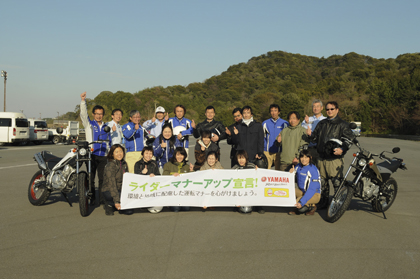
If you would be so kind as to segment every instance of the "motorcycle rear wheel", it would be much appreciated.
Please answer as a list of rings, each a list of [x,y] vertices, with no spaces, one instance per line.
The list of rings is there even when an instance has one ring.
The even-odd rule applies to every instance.
[[[389,178],[384,187],[382,196],[379,197],[379,202],[375,198],[372,202],[372,207],[374,211],[379,212],[384,212],[389,209],[392,205],[397,195],[398,190],[398,186],[396,181],[393,177]]]
[[[32,205],[39,206],[43,204],[47,201],[49,197],[51,192],[46,188],[45,183],[40,185],[39,181],[40,182],[45,180],[41,170],[40,170],[35,173],[30,181],[28,191],[28,197],[29,201]]]
[[[333,223],[340,219],[345,212],[349,206],[352,198],[353,196],[353,191],[354,191],[352,187],[348,185],[343,185],[339,191],[334,195],[328,208],[328,210],[326,220],[331,223]]]
[[[89,196],[88,198],[89,190],[89,182],[87,178],[87,173],[84,172],[80,172],[78,178],[78,184],[77,188],[79,199],[79,205],[80,213],[82,217],[86,217],[89,213]]]

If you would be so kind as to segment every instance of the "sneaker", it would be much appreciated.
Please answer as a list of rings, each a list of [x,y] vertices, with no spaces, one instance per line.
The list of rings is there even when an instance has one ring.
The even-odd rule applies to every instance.
[[[317,208],[316,205],[311,206],[309,209],[310,210],[306,212],[305,215],[307,216],[314,215],[316,211]]]
[[[299,214],[300,212],[301,214],[306,212],[309,211],[309,207],[305,205],[299,209],[298,210]]]
[[[264,214],[265,213],[265,209],[264,211],[263,207],[259,206],[260,207],[256,207],[256,211],[260,214]]]
[[[124,210],[123,213],[125,215],[132,215],[134,212],[134,210],[130,209],[126,209],[128,210]]]

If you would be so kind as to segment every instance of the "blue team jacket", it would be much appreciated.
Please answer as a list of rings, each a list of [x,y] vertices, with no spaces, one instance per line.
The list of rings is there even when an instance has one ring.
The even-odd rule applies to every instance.
[[[139,125],[139,129],[135,130],[135,124],[132,122],[128,122],[127,124],[123,125],[122,129],[123,135],[125,139],[125,145],[127,152],[140,151],[142,151],[146,143],[145,133],[146,133],[144,129],[141,125]]]
[[[303,206],[312,198],[315,193],[321,193],[321,186],[320,182],[321,180],[319,172],[316,166],[311,164],[304,166],[300,163],[296,167],[295,171],[296,173],[296,182],[299,189],[303,192],[303,196],[299,202]]]
[[[283,129],[289,126],[288,122],[280,118],[279,118],[275,121],[271,118],[266,120],[262,123],[264,132],[264,151],[268,152],[277,153],[281,151],[281,147],[276,145],[275,142],[277,137]]]

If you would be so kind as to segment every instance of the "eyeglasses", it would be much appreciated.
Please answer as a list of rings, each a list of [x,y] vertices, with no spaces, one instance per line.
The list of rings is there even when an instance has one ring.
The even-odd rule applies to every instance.
[[[331,110],[332,111],[336,109],[337,108],[328,108],[330,109],[326,109],[326,111],[330,111]]]
[[[94,113],[94,115],[104,115],[101,113]]]

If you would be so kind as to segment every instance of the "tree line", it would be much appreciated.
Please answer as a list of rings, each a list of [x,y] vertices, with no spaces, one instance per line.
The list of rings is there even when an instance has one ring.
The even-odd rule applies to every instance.
[[[204,111],[206,106],[213,105],[216,109],[216,119],[229,126],[233,121],[231,113],[233,108],[249,105],[253,108],[254,118],[258,121],[262,121],[270,117],[268,110],[271,103],[280,104],[282,118],[286,118],[289,111],[296,110],[302,115],[311,114],[311,102],[317,98],[324,102],[337,101],[340,107],[340,116],[347,121],[361,121],[363,130],[369,133],[386,133],[416,135],[420,134],[420,53],[403,54],[394,59],[377,59],[352,52],[344,55],[333,55],[327,58],[321,58],[289,53],[281,51],[274,51],[250,59],[247,63],[242,63],[231,66],[224,72],[219,75],[211,77],[200,83],[192,83],[186,86],[176,85],[172,86],[147,88],[134,93],[119,91],[115,92],[103,91],[93,99],[87,99],[88,111],[96,104],[102,105],[106,111],[105,119],[111,119],[111,109],[120,108],[124,111],[123,123],[127,122],[129,110],[139,109],[143,121],[152,118],[156,106],[163,106],[172,117],[174,105],[183,104],[187,109],[186,117],[197,122],[205,120]],[[79,117],[79,105],[74,112],[68,113],[69,117]]]

